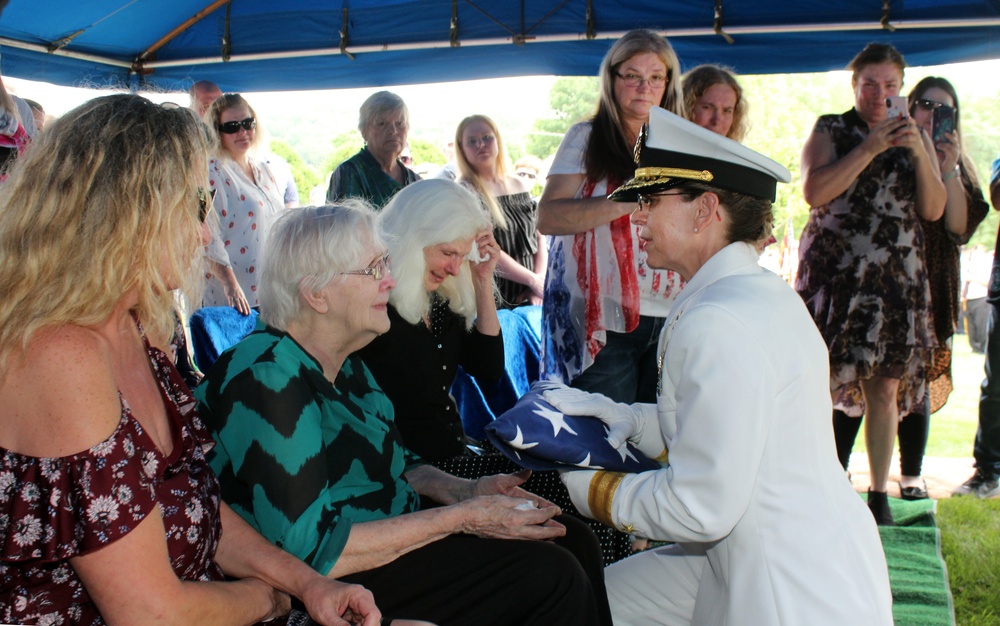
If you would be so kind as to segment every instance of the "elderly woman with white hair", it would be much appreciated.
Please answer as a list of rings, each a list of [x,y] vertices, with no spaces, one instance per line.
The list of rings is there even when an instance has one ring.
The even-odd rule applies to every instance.
[[[388,309],[391,329],[357,352],[395,407],[396,423],[405,446],[444,472],[472,479],[518,469],[489,445],[467,438],[455,402],[449,392],[460,364],[468,374],[486,379],[499,377],[504,367],[504,346],[497,314],[493,278],[500,252],[488,217],[477,194],[450,180],[422,180],[398,193],[379,215],[398,283],[389,296]],[[586,523],[567,514],[558,519],[568,530],[556,543],[570,549],[583,566],[597,592],[601,623],[610,624],[610,613],[605,601],[601,545]],[[568,497],[553,472],[541,472],[524,485],[547,498],[559,498],[568,505]],[[526,481],[531,472],[516,474]]]
[[[337,206],[291,209],[273,226],[262,271],[260,322],[247,338],[220,356],[196,394],[218,445],[209,459],[233,508],[269,540],[300,557],[320,573],[346,581],[367,581],[386,621],[417,618],[443,624],[477,624],[487,616],[494,624],[598,624],[594,589],[572,553],[548,541],[504,541],[508,539],[546,540],[561,536],[566,528],[552,519],[560,509],[518,488],[523,479],[512,475],[487,476],[475,481],[456,478],[426,464],[404,447],[393,422],[393,407],[361,360],[351,354],[390,329],[386,306],[394,284],[386,248],[369,207],[350,202]],[[432,508],[421,507],[421,496],[435,503]]]
[[[436,179],[420,182],[400,192],[383,211],[379,220],[384,229],[398,284],[389,296],[388,311],[391,329],[358,352],[395,406],[396,422],[406,446],[431,463],[466,454],[468,442],[453,398],[448,394],[459,366],[483,382],[494,382],[504,371],[504,349],[494,290],[494,270],[500,258],[500,249],[494,238],[490,219],[474,193],[451,181]],[[412,368],[412,358],[419,358],[423,367]]]
[[[405,102],[397,95],[387,91],[379,91],[367,98],[360,108],[358,128],[365,142],[364,147],[356,154],[338,166],[331,177],[326,198],[327,202],[333,203],[345,198],[361,198],[368,202],[376,209],[380,209],[401,189],[419,179],[417,174],[405,166],[400,157],[406,145],[409,128],[409,113]]]

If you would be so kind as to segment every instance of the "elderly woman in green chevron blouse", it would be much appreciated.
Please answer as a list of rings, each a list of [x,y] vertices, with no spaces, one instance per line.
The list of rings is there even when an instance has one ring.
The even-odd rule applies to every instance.
[[[520,488],[524,475],[494,475],[473,481],[456,478],[427,464],[403,447],[393,421],[393,407],[354,352],[390,328],[386,302],[395,283],[372,210],[359,202],[346,201],[341,205],[288,210],[277,222],[269,240],[261,278],[261,321],[250,335],[219,358],[196,393],[218,445],[209,459],[233,508],[266,537],[326,575],[369,586],[388,624],[394,619],[422,619],[444,624],[504,623],[598,625],[596,591],[577,558],[567,550],[547,540],[563,536],[566,527],[553,519],[560,509]]]

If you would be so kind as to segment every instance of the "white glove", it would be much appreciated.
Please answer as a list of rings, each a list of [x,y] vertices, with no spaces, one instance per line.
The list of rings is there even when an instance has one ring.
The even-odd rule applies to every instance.
[[[640,410],[632,405],[617,403],[605,396],[584,391],[563,385],[559,385],[542,392],[543,399],[565,415],[593,416],[605,423],[610,429],[606,440],[617,450],[629,440],[638,443],[642,436],[644,421]]]
[[[560,478],[567,489],[569,495],[572,503],[581,514],[589,518],[593,518],[593,514],[590,509],[589,504],[589,494],[590,484],[592,479],[596,473],[596,470],[570,470],[559,472]]]

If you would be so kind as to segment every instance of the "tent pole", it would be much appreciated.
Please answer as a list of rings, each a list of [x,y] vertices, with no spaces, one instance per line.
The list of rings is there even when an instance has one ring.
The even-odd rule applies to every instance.
[[[156,42],[137,57],[136,63],[141,65],[145,60],[153,55],[161,48],[191,26],[202,19],[223,4],[231,0],[214,0],[212,3],[172,30],[166,35]]]
[[[99,64],[120,67],[128,69],[132,67],[131,61],[126,61],[95,55],[70,51],[63,49],[49,50],[48,46],[29,43],[5,37],[0,37],[0,45],[36,52],[91,62]]]
[[[841,31],[884,30],[882,22],[850,22],[852,23],[727,27],[725,31],[731,35],[826,32]],[[7,37],[0,37],[0,45],[111,66],[132,69],[132,62],[99,55],[77,52],[63,48],[50,51],[47,46],[25,42]],[[906,22],[902,21],[892,24],[897,30],[941,28],[979,28],[1000,26],[1000,18],[981,18],[966,20],[932,20]],[[275,60],[339,55],[343,53],[338,47],[321,49],[235,55],[230,58],[230,63],[260,60]],[[446,40],[438,42],[423,42],[396,45],[384,44],[351,47],[352,55],[373,52],[422,50],[452,47],[451,41]],[[625,31],[609,32],[594,33],[592,37],[585,33],[558,35],[543,35],[531,38],[531,43],[582,41],[592,38],[607,39],[617,39],[624,35]],[[145,72],[159,68],[215,64],[222,62],[221,56],[199,58],[163,60],[144,63],[142,67]],[[712,28],[657,31],[667,37],[718,36]],[[464,46],[511,45],[513,41],[510,37],[461,41]],[[228,0],[215,0],[222,3]]]
[[[884,26],[879,22],[841,23],[836,24],[727,27],[725,32],[731,35],[848,31],[883,30]],[[956,28],[991,27],[1000,26],[1000,17],[970,20],[947,20],[900,22],[894,24],[895,29]],[[322,48],[320,49],[235,55],[228,62],[289,59],[341,55],[340,48]],[[451,47],[451,41],[445,40],[432,42],[418,42],[406,44],[382,44],[350,47],[352,55],[380,52],[427,50]],[[144,66],[149,69],[212,64],[222,62],[218,56],[200,58],[153,61]],[[714,29],[710,28],[657,31],[665,37],[718,36]],[[562,42],[587,40],[587,34],[567,34],[563,35],[541,35],[530,39],[530,43]],[[481,39],[463,39],[461,43],[463,47],[499,45],[509,45],[515,42],[512,37]],[[595,39],[619,39],[626,31],[615,32],[603,32],[595,34]]]

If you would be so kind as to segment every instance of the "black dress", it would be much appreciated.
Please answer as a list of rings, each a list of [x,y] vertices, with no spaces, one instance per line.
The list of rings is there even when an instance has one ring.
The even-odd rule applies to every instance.
[[[534,258],[538,250],[537,241],[537,205],[528,192],[515,193],[496,197],[507,223],[507,228],[494,228],[494,237],[502,250],[527,269],[534,272]],[[528,289],[525,285],[503,278],[497,278],[497,285],[502,298],[501,307],[510,308],[521,303],[523,294]]]
[[[484,382],[498,379],[503,373],[504,362],[503,339],[480,334],[475,328],[467,332],[464,318],[451,311],[446,302],[434,295],[432,299],[430,329],[425,323],[411,324],[402,318],[393,306],[389,305],[390,330],[374,340],[357,353],[368,367],[377,383],[393,403],[396,424],[405,446],[436,467],[458,477],[472,479],[500,473],[512,473],[521,469],[487,442],[473,441],[467,437],[450,390],[458,364],[471,375]],[[578,514],[556,472],[534,472],[524,488],[557,504],[565,513]],[[586,520],[599,539],[605,566],[631,555],[631,537],[596,521]],[[478,454],[467,447],[471,443],[477,444]]]

